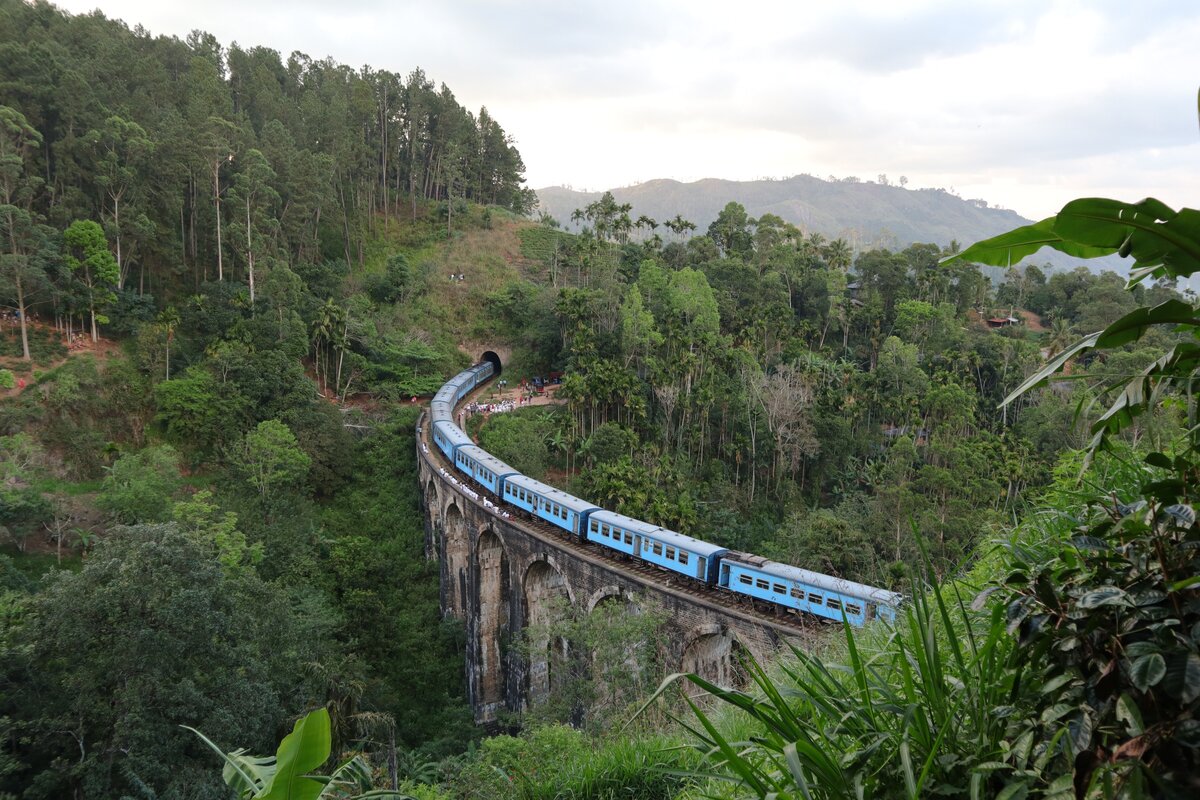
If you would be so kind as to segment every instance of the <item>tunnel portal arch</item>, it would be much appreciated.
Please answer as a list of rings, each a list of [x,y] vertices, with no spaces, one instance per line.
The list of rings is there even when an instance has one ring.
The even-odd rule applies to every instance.
[[[481,360],[491,363],[494,369],[493,378],[498,377],[502,371],[502,364],[500,356],[495,352],[491,350],[487,350],[482,355]]]

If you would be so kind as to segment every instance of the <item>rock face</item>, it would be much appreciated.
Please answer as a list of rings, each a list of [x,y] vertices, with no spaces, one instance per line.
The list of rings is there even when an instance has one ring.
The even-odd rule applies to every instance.
[[[775,618],[743,606],[723,606],[718,600],[688,591],[679,578],[647,576],[605,558],[598,550],[502,517],[468,494],[440,470],[450,467],[423,436],[418,436],[418,458],[426,523],[426,556],[441,563],[441,612],[465,621],[468,693],[477,723],[495,722],[501,710],[520,711],[546,694],[552,686],[556,642],[532,643],[528,660],[509,646],[526,626],[548,623],[565,601],[589,612],[606,600],[652,605],[667,615],[664,661],[671,670],[696,673],[722,686],[740,683],[740,656],[747,653],[760,660],[769,656],[787,640],[803,646],[822,632],[819,622],[806,627],[793,616]]]

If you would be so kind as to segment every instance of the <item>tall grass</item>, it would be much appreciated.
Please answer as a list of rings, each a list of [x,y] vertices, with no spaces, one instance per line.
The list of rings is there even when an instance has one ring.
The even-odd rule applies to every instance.
[[[534,727],[519,736],[499,736],[483,741],[480,752],[445,787],[449,795],[466,800],[670,800],[695,784],[694,774],[700,760],[693,750],[681,748],[678,738],[665,733],[642,732],[628,736],[596,738],[561,724]]]
[[[955,587],[934,587],[926,594],[917,591],[892,628],[878,627],[864,636],[845,625],[845,663],[838,663],[792,648],[793,659],[780,660],[773,675],[754,661],[747,665],[752,684],[750,693],[719,687],[694,674],[682,676],[744,716],[752,724],[735,739],[712,713],[689,700],[696,722],[688,724],[706,762],[705,774],[714,781],[707,796],[721,795],[720,782],[731,784],[732,795],[780,798],[866,798],[941,795],[978,798],[1001,796],[1011,782],[1019,795],[1025,782],[1013,773],[1006,732],[1022,670],[1000,606],[983,614],[968,607]]]

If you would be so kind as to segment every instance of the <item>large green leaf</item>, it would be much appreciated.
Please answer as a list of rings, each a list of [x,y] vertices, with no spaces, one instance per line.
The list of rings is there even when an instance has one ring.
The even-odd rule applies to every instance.
[[[1173,299],[1153,307],[1141,307],[1115,321],[1102,331],[1095,344],[1099,348],[1113,348],[1138,340],[1149,328],[1156,325],[1169,324],[1200,326],[1200,319],[1196,314],[1196,310],[1191,304]]]
[[[221,749],[199,730],[182,724],[181,727],[192,732],[198,737],[224,761],[223,780],[242,798],[254,797],[274,776],[274,758],[250,756],[245,755],[245,750],[237,750],[227,753]]]
[[[1094,347],[1096,342],[1103,332],[1097,332],[1086,337],[1056,356],[1033,375],[1028,378],[1007,396],[1001,404],[1001,407],[1007,405],[1031,389],[1039,385],[1056,373],[1070,360],[1080,354]]]
[[[1135,687],[1144,692],[1161,681],[1166,673],[1166,664],[1162,655],[1158,653],[1153,653],[1141,657],[1135,660],[1130,671],[1130,678]]]
[[[322,708],[310,713],[297,721],[292,732],[282,740],[276,754],[276,771],[270,784],[257,796],[255,800],[314,800],[321,794],[323,783],[306,775],[322,765],[328,758],[331,750],[330,721],[327,709]]]
[[[1066,240],[1055,228],[1056,217],[1050,217],[1033,224],[1022,227],[976,243],[959,253],[942,260],[943,264],[955,262],[981,263],[996,266],[1009,266],[1047,246],[1079,258],[1091,258],[1109,255],[1117,251],[1117,247],[1092,247]]]
[[[1175,212],[1160,201],[1151,197],[1134,204],[1103,198],[1086,198],[1071,201],[1059,212],[1052,226],[1054,232],[1065,239],[1089,247],[1111,250],[1134,259],[1134,267],[1146,274],[1174,277],[1188,276],[1200,269],[1200,213],[1190,208]]]
[[[1117,433],[1129,426],[1135,418],[1155,405],[1164,391],[1170,389],[1175,379],[1183,379],[1193,375],[1200,366],[1200,345],[1184,343],[1175,347],[1165,355],[1152,363],[1124,386],[1107,411],[1093,423],[1091,430],[1096,436],[1097,445],[1108,434]]]
[[[1166,666],[1164,686],[1171,694],[1179,698],[1186,704],[1190,704],[1200,696],[1200,656],[1193,652],[1184,651],[1173,654]]]
[[[1079,608],[1091,609],[1106,605],[1116,605],[1125,604],[1126,593],[1118,587],[1112,586],[1104,586],[1085,593],[1079,600],[1078,604]]]
[[[1134,258],[1130,282],[1135,283],[1149,277],[1186,277],[1200,270],[1200,211],[1186,208],[1176,212],[1157,199],[1148,198],[1134,204],[1106,198],[1081,198],[1068,203],[1057,215],[976,243],[960,253],[943,260],[945,264],[954,261],[974,262],[998,266],[1009,266],[1047,246],[1078,258],[1094,258],[1116,253]]]

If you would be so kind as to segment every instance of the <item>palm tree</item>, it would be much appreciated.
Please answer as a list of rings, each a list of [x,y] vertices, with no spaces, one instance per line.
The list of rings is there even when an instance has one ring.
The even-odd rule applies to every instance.
[[[673,219],[664,223],[670,230],[682,239],[685,231],[692,231],[696,230],[696,225],[688,220],[684,219],[681,215],[677,214]]]
[[[846,241],[841,238],[837,238],[828,243],[824,249],[824,256],[830,267],[844,272],[849,268],[853,255],[850,247]]]
[[[1059,317],[1054,319],[1045,340],[1046,358],[1052,358],[1066,350],[1074,341],[1077,337],[1072,326],[1068,320]]]
[[[165,379],[170,381],[170,349],[173,339],[175,331],[180,322],[180,315],[174,306],[169,306],[158,315],[157,320],[158,324],[164,331],[166,338],[166,360]]]
[[[322,381],[322,363],[323,357],[327,360],[327,349],[336,334],[341,311],[333,299],[329,298],[318,310],[316,319],[313,324],[312,341],[314,352],[314,366],[317,379],[323,387],[327,388],[327,375],[328,369],[326,364],[326,379]]]

